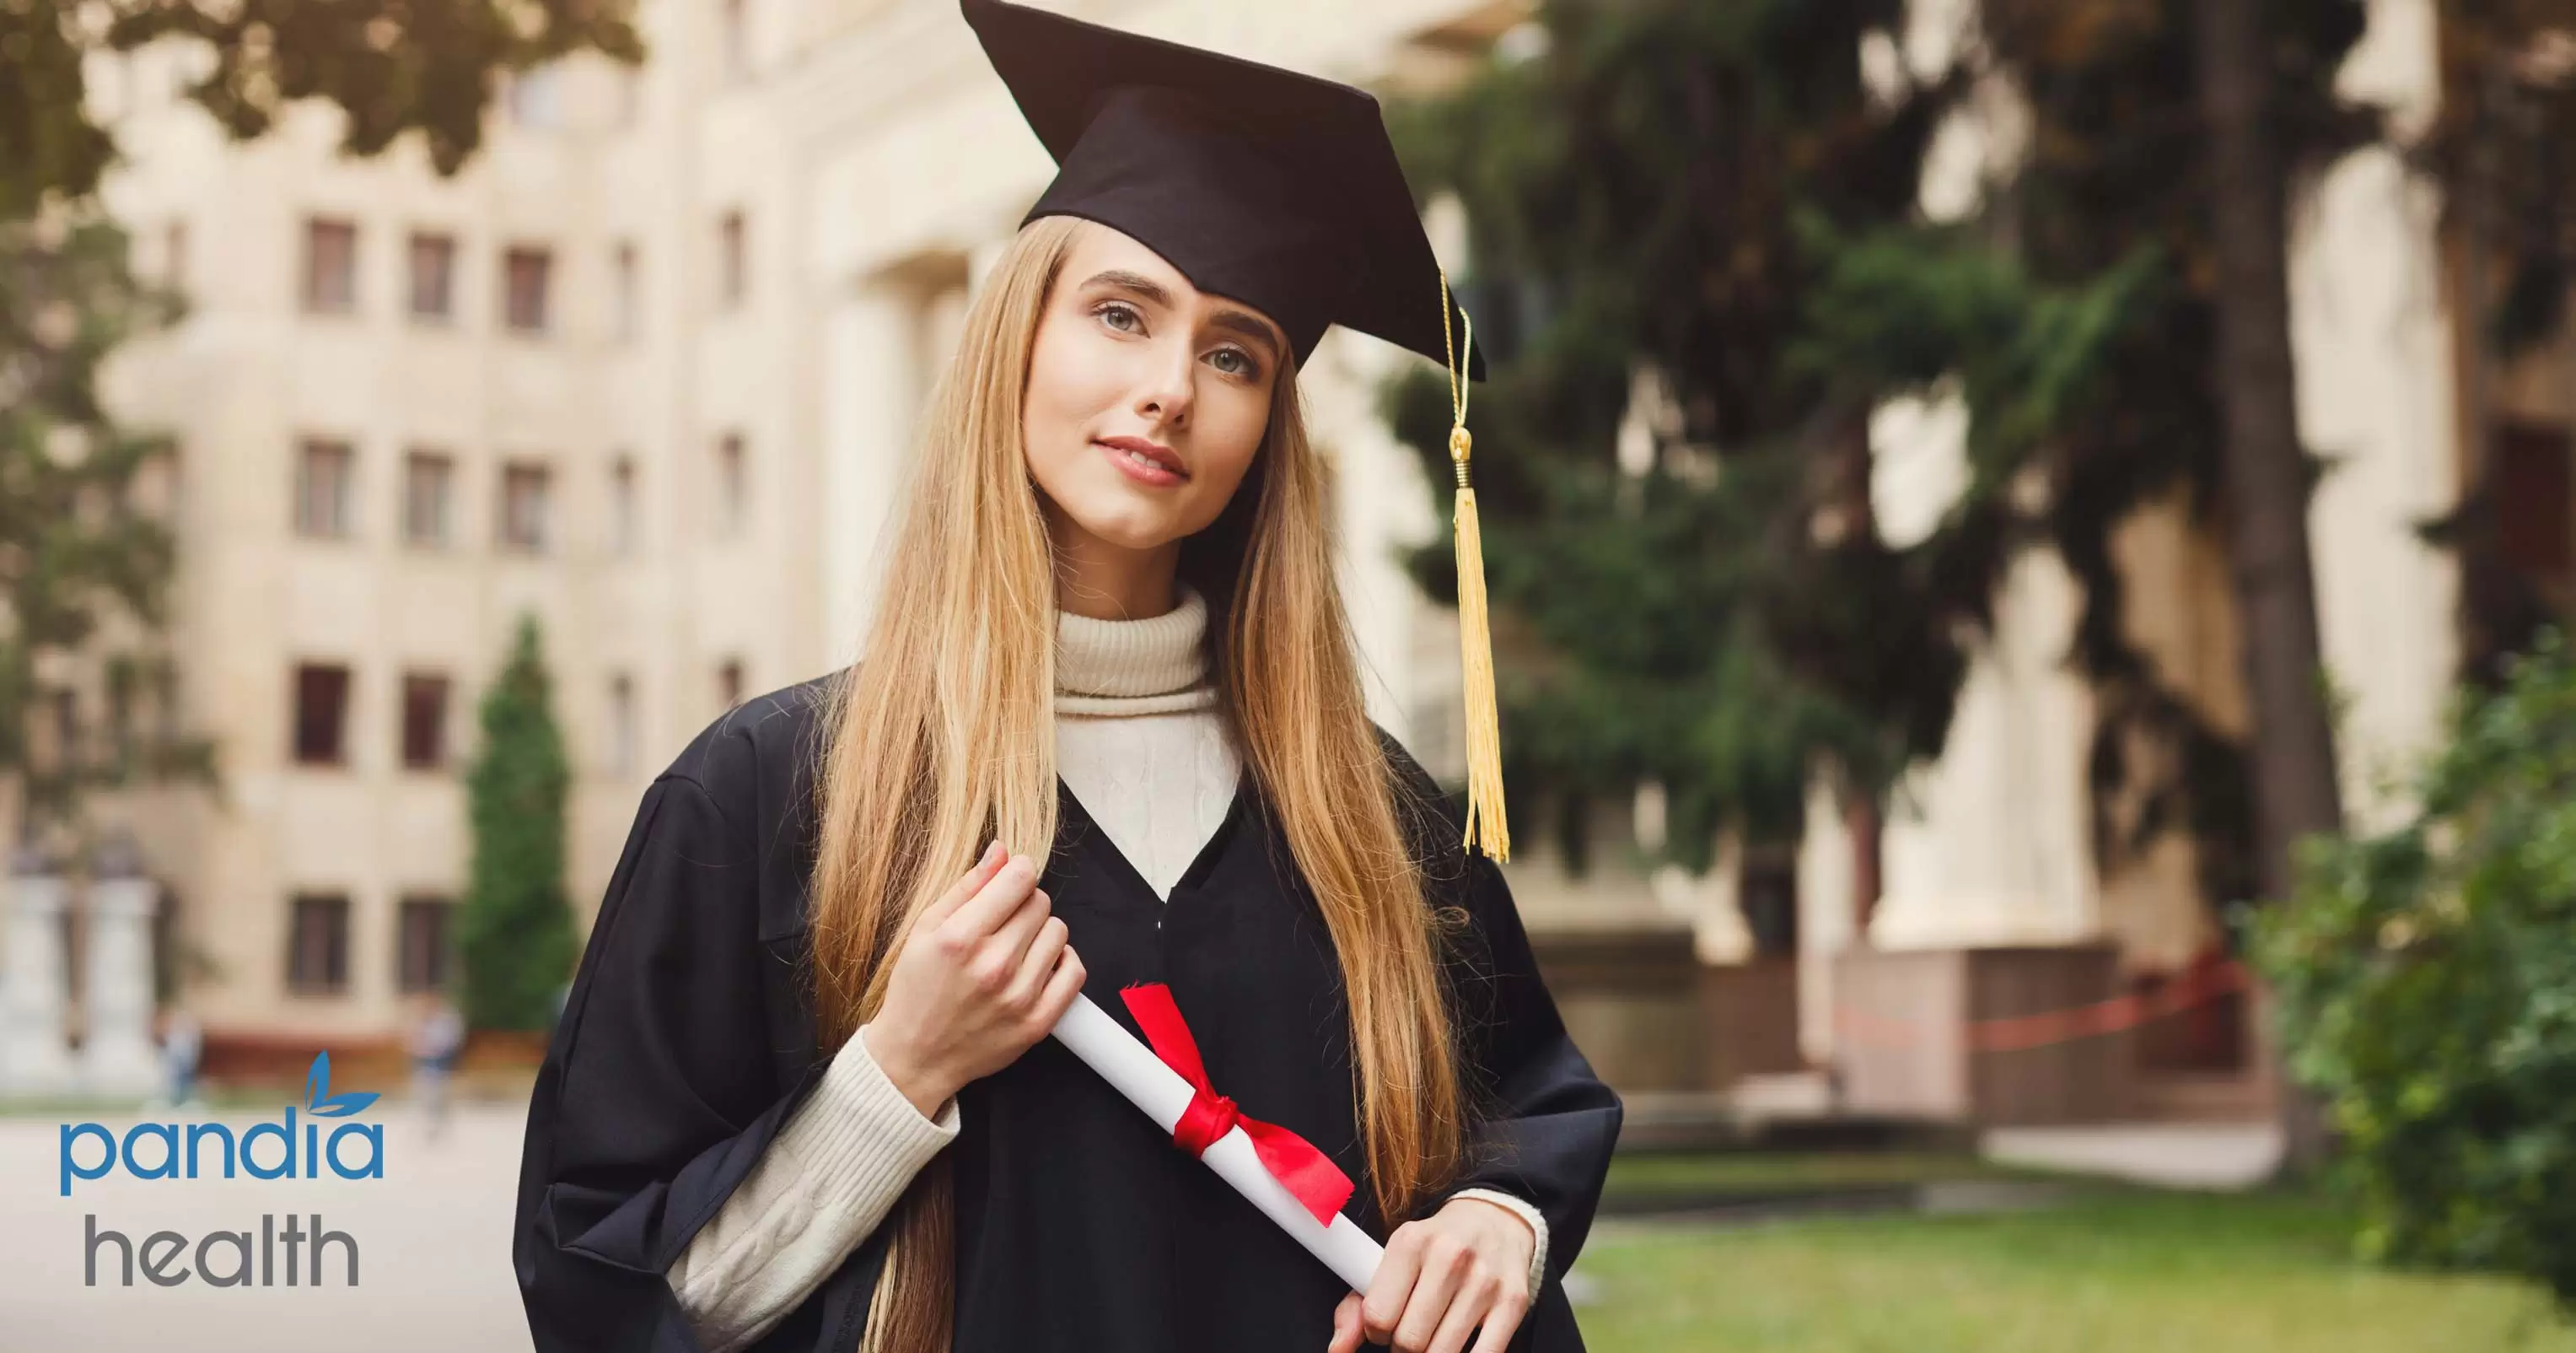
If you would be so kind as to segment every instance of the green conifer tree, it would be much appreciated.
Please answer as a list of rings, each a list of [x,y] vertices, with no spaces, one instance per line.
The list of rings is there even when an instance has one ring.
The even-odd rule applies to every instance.
[[[555,995],[569,975],[575,947],[565,882],[566,807],[570,777],[567,756],[551,707],[551,679],[543,663],[539,628],[533,617],[522,617],[511,655],[480,705],[481,746],[467,777],[472,846],[461,939],[464,976],[462,1010],[471,1028],[542,1031],[553,1017]]]

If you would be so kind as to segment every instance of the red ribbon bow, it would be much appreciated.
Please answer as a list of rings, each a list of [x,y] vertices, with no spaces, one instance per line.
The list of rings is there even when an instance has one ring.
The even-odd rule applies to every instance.
[[[1159,1058],[1193,1087],[1193,1099],[1173,1130],[1174,1144],[1197,1157],[1238,1125],[1247,1133],[1264,1168],[1290,1192],[1320,1224],[1328,1227],[1353,1193],[1353,1182],[1322,1152],[1291,1130],[1241,1114],[1234,1101],[1213,1091],[1194,1037],[1164,984],[1140,984],[1123,987],[1120,995]]]

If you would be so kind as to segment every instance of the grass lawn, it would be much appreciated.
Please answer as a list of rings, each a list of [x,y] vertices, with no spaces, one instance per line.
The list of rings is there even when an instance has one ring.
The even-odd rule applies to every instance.
[[[1803,1153],[1636,1153],[1614,1157],[1605,1190],[1606,1195],[1632,1197],[1678,1193],[1753,1194],[1910,1184],[1965,1179],[2040,1177],[1959,1154],[1848,1151]]]
[[[2417,1353],[2422,1350],[2576,1353],[2576,1327],[2558,1320],[2538,1288],[2491,1277],[2392,1272],[2351,1260],[2346,1223],[2329,1205],[2290,1195],[2216,1196],[2115,1192],[2042,1211],[1971,1217],[1890,1216],[1804,1220],[1737,1229],[1615,1228],[1589,1242],[1579,1266],[1599,1295],[1580,1312],[1588,1346],[1597,1353],[2266,1353]]]

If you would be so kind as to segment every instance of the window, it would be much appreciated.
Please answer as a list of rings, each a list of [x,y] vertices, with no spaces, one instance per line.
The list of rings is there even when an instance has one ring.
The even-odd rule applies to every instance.
[[[615,336],[620,342],[631,342],[639,336],[641,326],[639,266],[637,248],[631,243],[620,243],[614,253],[615,312],[614,316]]]
[[[348,221],[317,218],[307,221],[303,275],[303,305],[307,312],[319,314],[347,314],[355,311],[355,281],[356,227]]]
[[[612,677],[609,684],[609,725],[606,752],[606,768],[612,775],[627,776],[634,772],[637,757],[636,716],[633,679],[628,675],[619,674]]]
[[[721,439],[718,450],[719,530],[727,539],[741,535],[747,513],[747,454],[743,435],[730,432]]]
[[[504,468],[501,507],[501,543],[505,548],[530,553],[542,553],[547,547],[550,474],[545,467],[532,465],[515,465]]]
[[[426,548],[443,548],[451,544],[454,462],[451,456],[435,452],[413,451],[406,457],[403,517],[405,543]]]
[[[351,533],[351,488],[354,454],[348,443],[334,440],[308,439],[299,446],[295,492],[295,517],[297,533],[308,537],[332,539],[345,538]]]
[[[514,247],[505,253],[505,322],[511,330],[524,333],[543,333],[548,327],[548,292],[551,257],[546,249],[533,247]]]
[[[610,549],[621,556],[631,555],[636,548],[638,534],[635,467],[631,459],[621,456],[612,465],[610,477]]]
[[[745,676],[742,662],[738,659],[728,659],[720,665],[717,675],[718,694],[722,706],[728,710],[741,703],[744,695]]]
[[[2495,509],[2497,548],[2505,563],[2519,576],[2546,584],[2561,580],[2576,567],[2576,460],[2571,460],[2571,438],[2562,426],[2503,419],[2491,434],[2487,479]]]
[[[444,736],[450,682],[445,676],[413,673],[404,675],[402,686],[401,765],[408,770],[437,770],[446,764],[446,750]]]
[[[453,965],[451,942],[451,920],[453,903],[442,897],[412,897],[401,900],[398,910],[397,954],[397,990],[406,994],[444,991],[450,982]]]
[[[344,666],[325,664],[302,664],[295,669],[293,757],[298,764],[336,766],[345,764],[345,725],[350,683],[349,670]]]
[[[1768,956],[1792,956],[1798,951],[1797,902],[1797,866],[1794,852],[1765,848],[1749,851],[1743,865],[1739,890],[1740,905],[1758,953]]]
[[[50,720],[39,721],[39,729],[50,723],[51,745],[39,743],[33,760],[38,767],[58,773],[69,771],[75,764],[80,748],[77,693],[67,687],[51,691],[44,703],[50,707]]]
[[[445,321],[453,318],[453,285],[456,250],[453,236],[433,233],[414,233],[409,243],[409,312],[415,320]]]
[[[108,757],[118,765],[132,766],[136,750],[135,731],[136,702],[141,695],[142,675],[131,667],[120,666],[111,669],[105,690],[106,704],[105,728]]]
[[[335,995],[345,993],[347,982],[349,903],[346,894],[300,894],[291,900],[285,984],[291,993],[301,995]]]
[[[727,308],[737,307],[745,301],[748,285],[748,267],[745,217],[739,210],[726,213],[721,219],[719,227],[719,269],[720,303]]]
[[[721,50],[724,78],[730,82],[738,82],[747,77],[749,70],[748,0],[723,0],[721,15]]]

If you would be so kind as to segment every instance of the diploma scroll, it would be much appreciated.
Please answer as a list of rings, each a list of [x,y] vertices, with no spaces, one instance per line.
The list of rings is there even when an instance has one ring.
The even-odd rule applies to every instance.
[[[1207,1148],[1200,1160],[1357,1292],[1366,1292],[1383,1256],[1383,1248],[1345,1215],[1336,1214],[1325,1226],[1266,1168],[1245,1131],[1238,1125]],[[1196,1090],[1152,1050],[1086,996],[1078,996],[1053,1029],[1053,1036],[1170,1134],[1191,1106]]]

